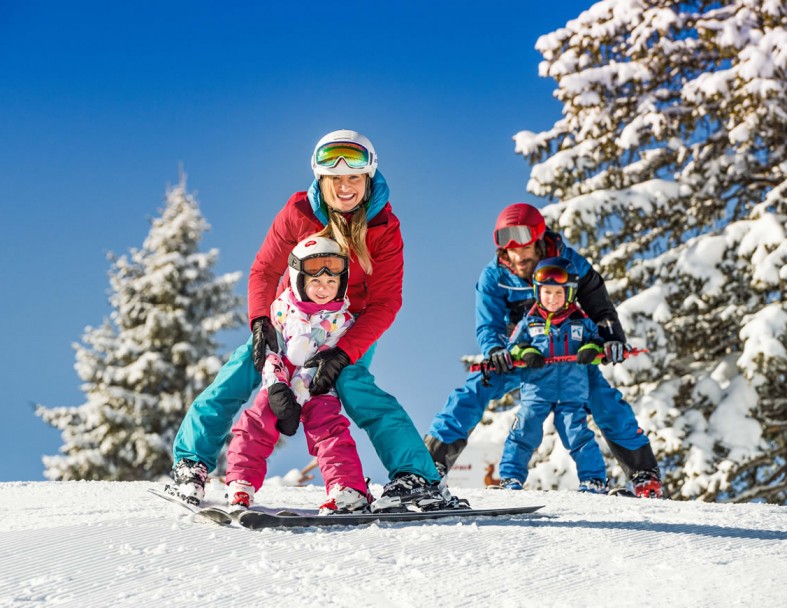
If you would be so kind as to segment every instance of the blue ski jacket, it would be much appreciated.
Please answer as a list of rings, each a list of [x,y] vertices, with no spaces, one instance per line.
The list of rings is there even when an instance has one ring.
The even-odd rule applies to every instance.
[[[580,347],[591,342],[601,345],[597,327],[582,311],[573,306],[561,316],[549,314],[545,317],[535,307],[518,323],[511,336],[510,345],[538,349],[545,358],[568,355],[576,355]],[[522,403],[535,402],[547,402],[552,404],[567,403],[586,403],[589,398],[589,387],[588,366],[571,362],[550,364],[538,369],[526,369],[522,375],[521,395]]]

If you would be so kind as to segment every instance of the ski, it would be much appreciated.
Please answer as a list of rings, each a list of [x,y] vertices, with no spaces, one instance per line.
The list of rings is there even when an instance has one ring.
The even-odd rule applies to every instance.
[[[638,498],[652,500],[665,500],[669,498],[666,495],[658,496],[638,496],[631,490],[625,487],[617,487],[609,490],[608,493],[609,496],[623,497]]]
[[[612,496],[625,497],[629,497],[638,498],[632,491],[627,488],[623,487],[610,488],[606,495]]]
[[[201,507],[186,502],[175,496],[165,491],[154,488],[148,488],[148,492],[167,501],[180,506],[194,513],[199,511]]]
[[[314,509],[297,509],[274,507],[254,506],[247,510],[230,511],[216,506],[198,506],[188,503],[165,491],[149,487],[148,492],[169,502],[178,505],[194,514],[198,518],[222,525],[231,525],[237,518],[240,513],[251,512],[258,512],[272,515],[285,516],[317,516],[318,511]]]
[[[194,517],[198,519],[207,520],[213,523],[225,526],[229,526],[238,521],[240,516],[245,513],[256,513],[278,517],[288,516],[289,517],[317,517],[317,510],[295,510],[255,506],[248,509],[243,509],[227,510],[213,506],[198,509],[195,513]]]
[[[215,507],[206,507],[198,510],[195,514],[195,518],[204,519],[217,524],[225,526],[231,525],[237,518],[238,511],[227,511],[223,509]]]
[[[242,527],[252,529],[321,527],[334,526],[357,526],[378,523],[419,522],[447,518],[476,518],[527,515],[544,507],[536,506],[490,509],[464,509],[418,512],[380,513],[349,514],[341,515],[280,515],[250,510],[241,512],[236,519]]]
[[[166,492],[155,488],[149,488],[147,492],[189,510],[196,519],[206,520],[224,526],[229,526],[236,523],[243,527],[251,529],[278,528],[291,528],[337,526],[356,526],[382,522],[413,522],[455,517],[460,518],[494,517],[524,515],[531,514],[544,506],[535,506],[489,509],[459,509],[436,511],[392,513],[370,513],[320,516],[316,509],[295,509],[276,507],[253,506],[249,509],[231,511],[215,506],[196,506]]]

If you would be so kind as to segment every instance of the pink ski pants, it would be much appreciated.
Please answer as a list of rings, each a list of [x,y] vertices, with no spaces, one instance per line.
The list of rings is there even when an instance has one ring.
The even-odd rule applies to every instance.
[[[350,433],[348,419],[341,414],[341,403],[334,395],[318,395],[311,398],[302,408],[301,420],[306,437],[308,450],[311,455],[316,456],[327,493],[336,485],[354,489],[366,495],[367,489],[355,442]],[[232,427],[233,437],[229,446],[226,481],[247,480],[258,490],[262,486],[267,472],[267,458],[271,455],[280,435],[276,427],[277,420],[269,406],[267,391],[260,390],[253,405],[242,413],[237,423]]]

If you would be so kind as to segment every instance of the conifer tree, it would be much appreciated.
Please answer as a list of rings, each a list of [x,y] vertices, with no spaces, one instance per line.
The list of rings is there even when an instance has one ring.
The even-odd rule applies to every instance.
[[[47,408],[39,404],[35,411],[45,422],[62,431],[61,456],[44,456],[45,474],[48,479],[131,480],[154,479],[168,472],[172,465],[171,446],[180,423],[193,398],[209,383],[224,361],[217,354],[216,332],[238,326],[244,321],[239,309],[242,299],[232,293],[241,273],[214,275],[219,250],[200,252],[197,247],[209,226],[201,214],[196,198],[187,192],[184,176],[178,185],[167,190],[165,207],[160,217],[155,218],[143,246],[117,258],[110,256],[110,316],[100,327],[86,327],[81,344],[75,344],[76,368],[87,400],[81,406]]]
[[[652,356],[604,371],[631,401],[664,469],[667,488],[672,497],[738,501],[758,499],[783,504],[787,498],[787,308],[784,298],[787,265],[787,5],[780,0],[669,1],[665,0],[607,0],[597,3],[561,29],[538,39],[537,48],[544,57],[539,74],[556,80],[555,96],[563,106],[562,119],[541,133],[524,131],[515,136],[516,149],[533,164],[527,190],[555,202],[543,210],[546,217],[605,277],[632,343],[652,349]]]

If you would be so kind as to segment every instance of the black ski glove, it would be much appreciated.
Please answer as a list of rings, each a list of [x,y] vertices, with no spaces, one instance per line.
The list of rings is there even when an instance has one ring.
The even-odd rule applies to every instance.
[[[267,353],[267,351],[278,352],[278,341],[276,331],[268,317],[263,316],[252,321],[252,356],[254,367],[261,373],[263,369]]]
[[[595,360],[598,355],[603,352],[603,348],[599,346],[593,343],[594,344],[587,344],[582,346],[577,353],[576,358],[576,362],[579,364],[586,365],[594,363]]]
[[[488,358],[491,365],[498,374],[506,374],[513,370],[514,367],[511,355],[507,348],[501,346],[497,346],[490,350]]]
[[[629,350],[629,346],[625,342],[612,341],[604,343],[604,356],[601,362],[605,364],[612,363],[614,364],[621,363],[625,360],[625,353]]]
[[[612,364],[622,363],[625,359],[625,352],[629,350],[624,330],[618,320],[608,320],[599,322],[598,327],[600,336],[604,341],[604,357],[602,361],[603,364],[614,363]]]
[[[318,395],[326,393],[333,387],[341,372],[345,367],[351,364],[350,359],[346,353],[336,346],[319,352],[306,361],[304,365],[305,368],[317,367],[317,371],[310,385],[309,389],[310,395]]]
[[[302,407],[298,404],[292,391],[287,385],[281,382],[277,382],[268,388],[268,395],[269,405],[278,420],[276,424],[277,429],[283,434],[287,436],[293,436],[298,429],[301,411]]]
[[[522,354],[521,360],[525,363],[526,367],[533,369],[537,369],[542,368],[546,365],[545,357],[539,352],[529,350]]]

